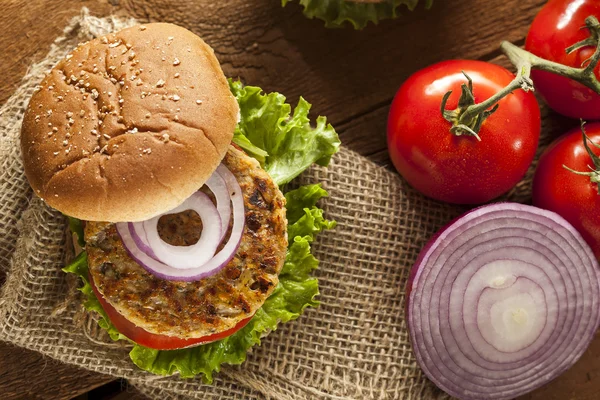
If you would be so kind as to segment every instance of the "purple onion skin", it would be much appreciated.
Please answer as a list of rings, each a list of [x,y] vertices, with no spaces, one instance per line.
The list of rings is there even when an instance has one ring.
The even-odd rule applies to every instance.
[[[434,235],[425,245],[419,254],[418,257],[410,271],[405,292],[405,307],[406,319],[408,322],[410,315],[409,307],[410,305],[410,295],[412,291],[414,280],[429,250],[441,235],[455,223],[462,218],[479,209],[487,206],[482,206],[476,208],[453,219],[439,230]],[[503,202],[498,204],[504,204]]]
[[[134,241],[139,248],[145,253],[154,259],[158,261],[160,261],[159,260],[150,246],[147,246],[141,239],[135,230],[133,226],[134,223],[130,222],[128,224],[128,228],[131,235]],[[120,237],[122,242],[123,241],[123,237]],[[128,250],[127,247],[126,250]]]
[[[453,219],[436,232],[428,242],[424,246],[410,271],[405,292],[406,297],[405,306],[406,315],[407,321],[409,317],[410,295],[412,291],[414,280],[418,272],[421,267],[425,257],[438,238],[442,235],[459,220],[481,209],[493,206],[510,205],[519,205],[518,203],[504,202],[500,202],[491,204],[480,206],[458,216]],[[563,219],[557,213],[556,215],[570,226],[567,221]],[[573,231],[579,236],[580,236],[579,232],[575,231],[573,227]]]
[[[414,282],[418,273],[424,266],[424,262],[430,251],[440,237],[457,222],[471,214],[485,208],[492,208],[501,209],[502,206],[515,206],[518,211],[527,211],[536,207],[507,202],[500,202],[477,207],[453,219],[439,230],[426,244],[421,251],[410,272],[405,291],[405,309],[407,324],[409,327],[409,334],[413,344],[412,329],[410,329],[411,321],[410,307],[412,303],[411,295],[414,288]],[[547,210],[538,209],[550,217],[551,214],[555,222],[561,225],[569,231],[584,248],[587,248],[591,259],[595,263],[595,267],[597,274],[597,278],[600,286],[600,266],[597,259],[579,232],[567,221],[559,215]],[[576,359],[573,363],[565,365],[563,368],[553,371],[551,379],[541,380],[529,388],[527,393],[545,385],[555,379],[571,367],[579,359]],[[466,399],[496,399],[491,393],[489,396],[475,397],[463,397]],[[586,339],[584,348],[588,348],[595,336],[591,335]],[[426,373],[429,379],[439,387],[437,378]],[[596,329],[600,328],[600,319],[597,324]],[[449,393],[452,395],[461,398],[455,393]],[[417,359],[419,365],[422,361]]]
[[[236,255],[246,232],[245,219],[245,208],[242,202],[240,208],[241,229],[242,229],[239,240],[235,245],[229,256],[217,267],[205,272],[192,276],[173,276],[158,272],[148,266],[137,257],[132,252],[126,245],[123,246],[130,258],[131,258],[149,273],[161,279],[179,282],[188,282],[197,281],[214,275],[223,269]],[[128,224],[127,228],[135,243],[142,253],[154,259],[153,256],[143,251],[138,244],[142,244],[144,247],[148,248],[136,234],[132,224]],[[229,191],[233,187],[233,191],[239,193],[243,200],[242,191],[234,175],[224,165],[223,167],[229,175],[233,185],[227,185]],[[116,229],[122,243],[126,243],[118,229]],[[224,181],[227,183],[227,177],[223,177]],[[160,262],[156,258],[155,261]],[[152,255],[155,252],[151,251]]]

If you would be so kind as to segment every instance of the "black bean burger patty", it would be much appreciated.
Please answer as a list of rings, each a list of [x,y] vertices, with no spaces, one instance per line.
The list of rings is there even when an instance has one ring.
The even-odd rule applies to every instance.
[[[275,288],[285,258],[287,246],[287,221],[285,215],[285,199],[277,186],[255,160],[232,146],[222,161],[236,177],[243,192],[246,222],[240,246],[234,258],[221,270],[213,276],[194,282],[179,282],[163,280],[151,274],[129,257],[118,235],[114,224],[102,222],[87,222],[85,229],[90,274],[99,291],[111,305],[131,322],[151,333],[186,338],[196,338],[224,331],[233,327],[240,321],[253,315]],[[190,240],[181,240],[181,244],[198,241],[197,229],[174,229],[173,224],[181,224],[194,219],[189,215],[161,219],[160,224],[169,224],[172,231],[177,231],[190,236]],[[192,223],[197,228],[202,224]]]

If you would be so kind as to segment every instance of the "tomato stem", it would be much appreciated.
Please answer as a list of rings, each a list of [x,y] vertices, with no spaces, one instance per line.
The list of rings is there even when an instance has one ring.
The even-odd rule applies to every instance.
[[[490,116],[497,111],[499,106],[498,102],[509,94],[518,89],[522,89],[526,91],[533,90],[533,83],[529,77],[530,69],[527,65],[523,65],[523,67],[519,69],[519,73],[511,83],[503,89],[483,102],[476,104],[473,92],[473,83],[471,78],[463,71],[468,83],[461,85],[462,93],[456,110],[446,110],[447,101],[452,93],[452,91],[447,92],[442,99],[441,112],[444,118],[452,124],[450,131],[457,136],[467,135],[475,137],[480,142],[479,132],[484,121]]]
[[[524,65],[531,69],[538,69],[560,75],[576,81],[582,84],[600,94],[600,82],[594,72],[600,60],[600,23],[595,16],[589,16],[586,20],[586,27],[590,33],[590,37],[566,49],[567,54],[585,47],[595,46],[596,50],[592,56],[584,62],[581,68],[570,67],[541,58],[507,41],[502,42],[501,49],[514,65],[521,69]]]
[[[600,62],[600,23],[595,16],[589,16],[586,20],[586,27],[590,33],[590,37],[573,45],[565,50],[569,54],[584,47],[592,46],[596,48],[594,55],[584,62],[581,68],[574,68],[544,59],[528,52],[509,42],[505,41],[501,44],[501,48],[506,55],[517,68],[518,73],[514,80],[506,87],[488,99],[478,104],[475,103],[472,80],[465,74],[468,83],[462,85],[462,93],[456,110],[446,110],[446,104],[452,92],[446,93],[442,101],[441,110],[443,117],[452,124],[450,131],[457,136],[468,135],[480,140],[479,132],[484,121],[498,109],[498,102],[517,89],[528,91],[534,91],[533,83],[530,77],[531,69],[537,69],[547,71],[575,80],[600,94],[600,83],[594,71]],[[583,172],[596,180],[600,180],[600,159],[589,150],[597,170],[592,173]],[[586,139],[586,148],[589,148]]]
[[[598,192],[600,195],[600,157],[595,154],[592,150],[590,143],[595,147],[600,148],[600,144],[597,144],[591,141],[591,140],[587,135],[585,129],[585,121],[581,120],[581,124],[584,146],[590,157],[594,165],[589,167],[591,171],[587,172],[577,171],[563,164],[563,168],[577,175],[586,176],[590,177],[591,182],[598,185]]]

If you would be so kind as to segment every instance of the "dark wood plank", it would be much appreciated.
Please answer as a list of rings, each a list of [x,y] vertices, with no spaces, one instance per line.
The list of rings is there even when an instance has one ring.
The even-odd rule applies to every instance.
[[[0,392],[3,400],[56,400],[69,399],[85,393],[94,388],[105,384],[113,380],[114,378],[64,364],[43,356],[38,353],[19,348],[0,342]]]
[[[99,15],[106,15],[119,9],[109,4],[108,0],[91,1],[73,0],[60,0],[52,1],[36,0],[32,1],[24,0],[2,1],[2,12],[0,12],[0,25],[3,29],[0,33],[0,45],[3,51],[3,56],[0,61],[0,69],[3,77],[0,81],[0,103],[4,103],[20,83],[22,77],[31,63],[43,57],[48,51],[52,42],[61,33],[72,17],[78,14],[83,6],[88,7],[92,13]]]
[[[434,62],[451,58],[487,58],[496,53],[501,40],[522,41],[533,18],[545,0],[438,1],[430,12],[421,7],[414,13],[406,13],[397,20],[384,21],[377,27],[358,32],[346,29],[323,29],[322,21],[305,19],[296,3],[282,9],[276,1],[252,0],[235,0],[216,2],[209,0],[185,1],[161,0],[121,0],[120,5],[136,17],[178,23],[199,34],[214,48],[228,76],[241,77],[246,83],[261,86],[266,90],[284,92],[293,103],[301,95],[313,104],[315,113],[328,116],[335,125],[348,121],[378,105],[389,103],[397,88],[411,73]]]
[[[133,387],[127,384],[127,382],[123,380],[117,380],[110,383],[92,390],[71,400],[146,400],[148,399]]]

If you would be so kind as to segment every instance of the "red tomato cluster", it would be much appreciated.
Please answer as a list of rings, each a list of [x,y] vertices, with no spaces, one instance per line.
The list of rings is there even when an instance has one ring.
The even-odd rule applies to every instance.
[[[449,130],[454,126],[441,114],[445,110],[455,110],[460,113],[459,99],[467,81],[465,74],[473,80],[473,99],[478,104],[495,95],[516,77],[500,66],[478,61],[455,60],[438,63],[415,73],[399,89],[392,103],[388,121],[388,147],[393,164],[410,185],[427,196],[445,202],[460,204],[478,204],[488,202],[511,190],[523,177],[534,159],[540,132],[540,111],[534,95],[520,90],[513,92],[499,101],[497,110],[484,121],[476,137]],[[568,133],[552,145],[541,158],[534,180],[534,205],[557,212],[578,229],[600,259],[600,196],[599,192],[600,168],[600,152],[600,122],[587,125],[589,139],[586,143],[579,127]],[[532,24],[527,38],[526,49],[539,57],[571,67],[581,68],[595,52],[594,46],[586,46],[569,53],[565,49],[591,36],[585,25],[586,18],[591,15],[600,18],[600,0],[551,0],[545,5]],[[534,70],[531,75],[536,89],[552,109],[569,117],[600,120],[600,95],[579,83],[558,75]],[[447,92],[452,92],[442,110],[441,105]],[[593,72],[600,78],[600,67]]]

